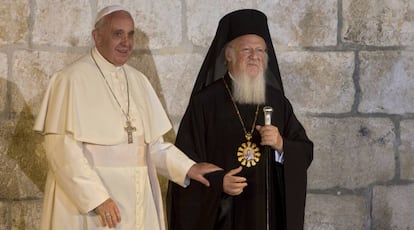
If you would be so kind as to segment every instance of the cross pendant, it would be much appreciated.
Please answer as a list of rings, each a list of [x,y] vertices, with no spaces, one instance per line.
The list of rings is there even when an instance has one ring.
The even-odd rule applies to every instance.
[[[127,126],[124,128],[128,135],[128,141],[129,145],[131,143],[133,143],[133,139],[132,132],[135,131],[136,131],[136,127],[134,127],[132,126],[130,121],[128,120],[127,119],[126,124]]]

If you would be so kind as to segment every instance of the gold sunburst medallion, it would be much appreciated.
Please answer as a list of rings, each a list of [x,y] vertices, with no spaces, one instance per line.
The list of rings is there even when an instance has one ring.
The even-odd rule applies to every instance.
[[[247,143],[242,143],[238,150],[237,154],[238,160],[241,164],[242,165],[248,167],[255,166],[256,164],[260,159],[261,154],[259,151],[259,149],[256,144],[249,141],[245,142]]]
[[[255,166],[256,164],[260,159],[261,154],[259,151],[259,149],[255,143],[250,142],[251,138],[252,140],[252,135],[254,131],[256,122],[258,116],[259,104],[257,104],[253,123],[250,132],[247,131],[239,110],[228,86],[225,79],[223,77],[223,81],[235,109],[237,115],[242,126],[244,134],[245,134],[246,142],[241,144],[242,145],[238,148],[237,157],[242,166],[249,167]]]

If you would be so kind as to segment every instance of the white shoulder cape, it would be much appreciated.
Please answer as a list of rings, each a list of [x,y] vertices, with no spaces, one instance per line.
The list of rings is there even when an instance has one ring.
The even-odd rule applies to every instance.
[[[72,134],[75,140],[83,142],[106,145],[113,145],[125,142],[127,136],[124,129],[123,114],[96,66],[89,53],[79,60],[61,71],[57,72],[51,79],[43,100],[40,111],[38,115],[34,126],[34,130],[47,134]],[[145,76],[134,68],[128,65],[123,65],[128,77],[130,93],[130,100],[134,101],[143,121],[144,128],[145,142],[150,143],[171,129],[171,124],[157,96],[149,82]],[[111,65],[93,48],[94,55],[99,65]]]

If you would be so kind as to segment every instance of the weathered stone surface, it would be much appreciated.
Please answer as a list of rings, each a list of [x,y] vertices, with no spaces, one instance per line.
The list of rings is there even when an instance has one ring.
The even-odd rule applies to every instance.
[[[183,18],[182,11],[182,4],[180,0],[158,1],[137,0],[133,1],[122,1],[122,5],[128,9],[134,18],[136,30],[136,38],[135,47],[141,49],[149,48],[154,49],[178,46],[182,41],[183,27],[182,22]],[[109,4],[108,2],[102,1],[97,1],[99,10]]]
[[[155,60],[160,78],[162,90],[163,90],[166,102],[168,114],[173,118],[175,118],[174,123],[177,123],[181,120],[175,120],[180,118],[184,113],[188,103],[193,86],[203,59],[202,55],[192,54],[185,54],[181,55],[171,55],[155,56]]]
[[[10,225],[10,220],[9,215],[10,211],[9,204],[5,202],[0,202],[0,230],[8,230]]]
[[[94,0],[54,1],[46,0],[24,1],[2,0],[0,6],[0,230],[23,229],[37,229],[47,168],[41,137],[31,130],[47,85],[52,74],[88,51],[92,43],[91,32],[97,11],[107,4],[121,4],[130,9],[136,23],[136,50],[130,63],[146,74],[153,85],[176,129],[186,106],[195,78],[216,30],[219,19],[231,11],[243,8],[257,8],[267,14],[269,27],[277,53],[287,96],[315,145],[314,161],[309,171],[309,189],[306,214],[306,229],[414,229],[412,219],[414,167],[414,118],[413,70],[414,56],[414,5],[412,0],[263,0],[207,1],[185,0],[136,0],[98,1]],[[160,181],[164,199],[168,181],[163,177]],[[172,131],[163,137],[168,141],[174,141],[176,135]],[[346,194],[331,195],[335,189],[344,190]],[[366,196],[360,194],[374,190]],[[348,194],[349,189],[356,194]]]
[[[292,104],[296,112],[301,113],[305,112],[320,113],[342,113],[350,111],[354,101],[355,89],[352,77],[354,70],[354,55],[350,52],[282,52],[278,54],[280,70],[284,86],[285,92]]]
[[[265,13],[268,17],[269,28],[276,46],[329,46],[337,44],[337,21],[338,17],[337,0],[298,0],[294,1],[286,0],[263,0],[258,2],[258,8]]]
[[[401,172],[400,173],[401,179],[403,179],[414,180],[414,120],[405,120],[400,123],[400,128],[401,144],[399,145],[400,163]]]
[[[309,178],[308,183],[308,187],[314,189],[324,189],[338,186],[350,189],[365,187],[375,182],[383,182],[393,178],[395,165],[394,156],[393,144],[395,140],[394,126],[390,120],[381,118],[314,118],[307,121],[309,137],[314,141],[314,159],[308,171]]]
[[[304,229],[311,230],[318,229],[318,230],[347,229],[366,229],[366,225],[368,216],[367,205],[366,200],[362,197],[350,195],[341,195],[337,196],[331,195],[316,195],[308,194],[306,204],[305,221],[305,225]]]
[[[358,110],[367,113],[373,113],[377,112],[393,114],[414,113],[414,94],[411,92],[414,87],[414,53],[412,52],[384,51],[377,51],[373,52],[360,52],[360,74],[361,100]]]
[[[136,53],[134,53],[128,63],[129,64],[134,67],[145,75],[150,82],[165,107],[165,102],[162,90],[160,83],[160,77],[158,71],[158,67],[157,67],[154,59],[154,55],[150,54]]]
[[[284,0],[278,1],[262,0],[257,5],[257,9],[261,10],[267,15],[268,19],[269,28],[276,45],[289,46],[296,46],[301,45],[305,46],[316,45],[336,45],[337,18],[337,9],[336,1],[330,0],[316,0],[308,1],[304,0],[296,1],[290,1]],[[208,5],[199,4],[199,2],[191,0],[187,2],[188,9],[187,18],[189,39],[196,45],[205,46],[209,45],[215,33],[220,18],[231,11],[244,8],[256,8],[251,1],[234,1],[230,2],[210,1]],[[194,17],[200,17],[204,20],[194,20]]]
[[[15,53],[13,57],[13,75],[11,87],[12,103],[12,111],[19,113],[27,107],[30,109],[33,114],[37,114],[39,109],[40,103],[42,99],[50,78],[54,73],[73,61],[78,58],[81,54],[62,53],[38,51],[27,51],[23,50]]]
[[[226,14],[234,10],[245,8],[253,8],[253,3],[249,0],[225,1],[213,1],[205,2],[205,4],[200,4],[200,1],[196,0],[187,0],[186,3],[187,8],[186,11],[186,19],[188,39],[196,46],[209,47],[214,36],[220,19]]]
[[[407,45],[412,45],[412,41],[414,40],[414,5],[412,1],[402,0],[384,0],[380,2],[376,0],[342,0],[343,10],[343,19],[342,40],[345,42],[354,43],[364,45],[386,46]]]
[[[30,13],[29,2],[30,1],[1,0],[0,9],[0,46],[8,44],[23,44],[28,42],[28,32],[29,27],[28,22],[28,17]]]
[[[182,115],[186,109],[193,85],[203,59],[203,57],[197,54],[178,54],[176,55],[135,55],[130,64],[134,66],[146,75],[156,91],[174,126],[177,126],[181,119]]]
[[[372,221],[373,229],[386,229],[401,230],[414,229],[414,209],[413,211],[414,203],[414,185],[412,184],[410,185],[380,186],[375,186],[373,190]]]
[[[0,53],[0,113],[3,112],[6,106],[7,100],[7,72],[8,68],[7,63],[7,56],[6,54]]]
[[[42,201],[40,200],[34,200],[32,201],[25,201],[13,202],[12,207],[12,223],[11,230],[36,230],[39,228],[41,212],[40,212],[42,205]]]
[[[27,127],[24,123],[31,123],[30,121],[24,120],[28,118],[23,115],[19,121],[0,121],[1,128],[0,131],[0,170],[1,174],[0,181],[0,199],[20,199],[30,197],[42,197],[42,193],[46,179],[47,163],[41,143],[42,141],[42,137],[34,133],[31,127]]]
[[[69,46],[73,47],[86,46],[91,43],[91,32],[94,18],[92,18],[90,1],[86,0],[76,0],[72,1],[37,1],[34,13],[33,36],[32,40],[34,44],[61,46]]]
[[[158,55],[138,54],[134,54],[129,64],[133,66],[145,74],[149,80],[157,94],[162,104],[170,119],[174,129],[164,135],[164,140],[174,143],[177,130],[183,114],[187,105],[194,81],[202,61],[202,57],[197,54]],[[167,186],[162,186],[163,192],[164,192]],[[168,183],[162,183],[166,185]]]

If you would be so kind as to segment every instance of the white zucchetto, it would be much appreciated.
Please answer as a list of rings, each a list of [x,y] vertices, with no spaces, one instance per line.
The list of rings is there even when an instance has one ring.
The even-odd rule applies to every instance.
[[[107,15],[108,15],[116,11],[125,11],[129,13],[127,9],[119,5],[109,5],[111,6],[107,6],[100,10],[97,15],[95,20],[95,24],[101,19]]]

